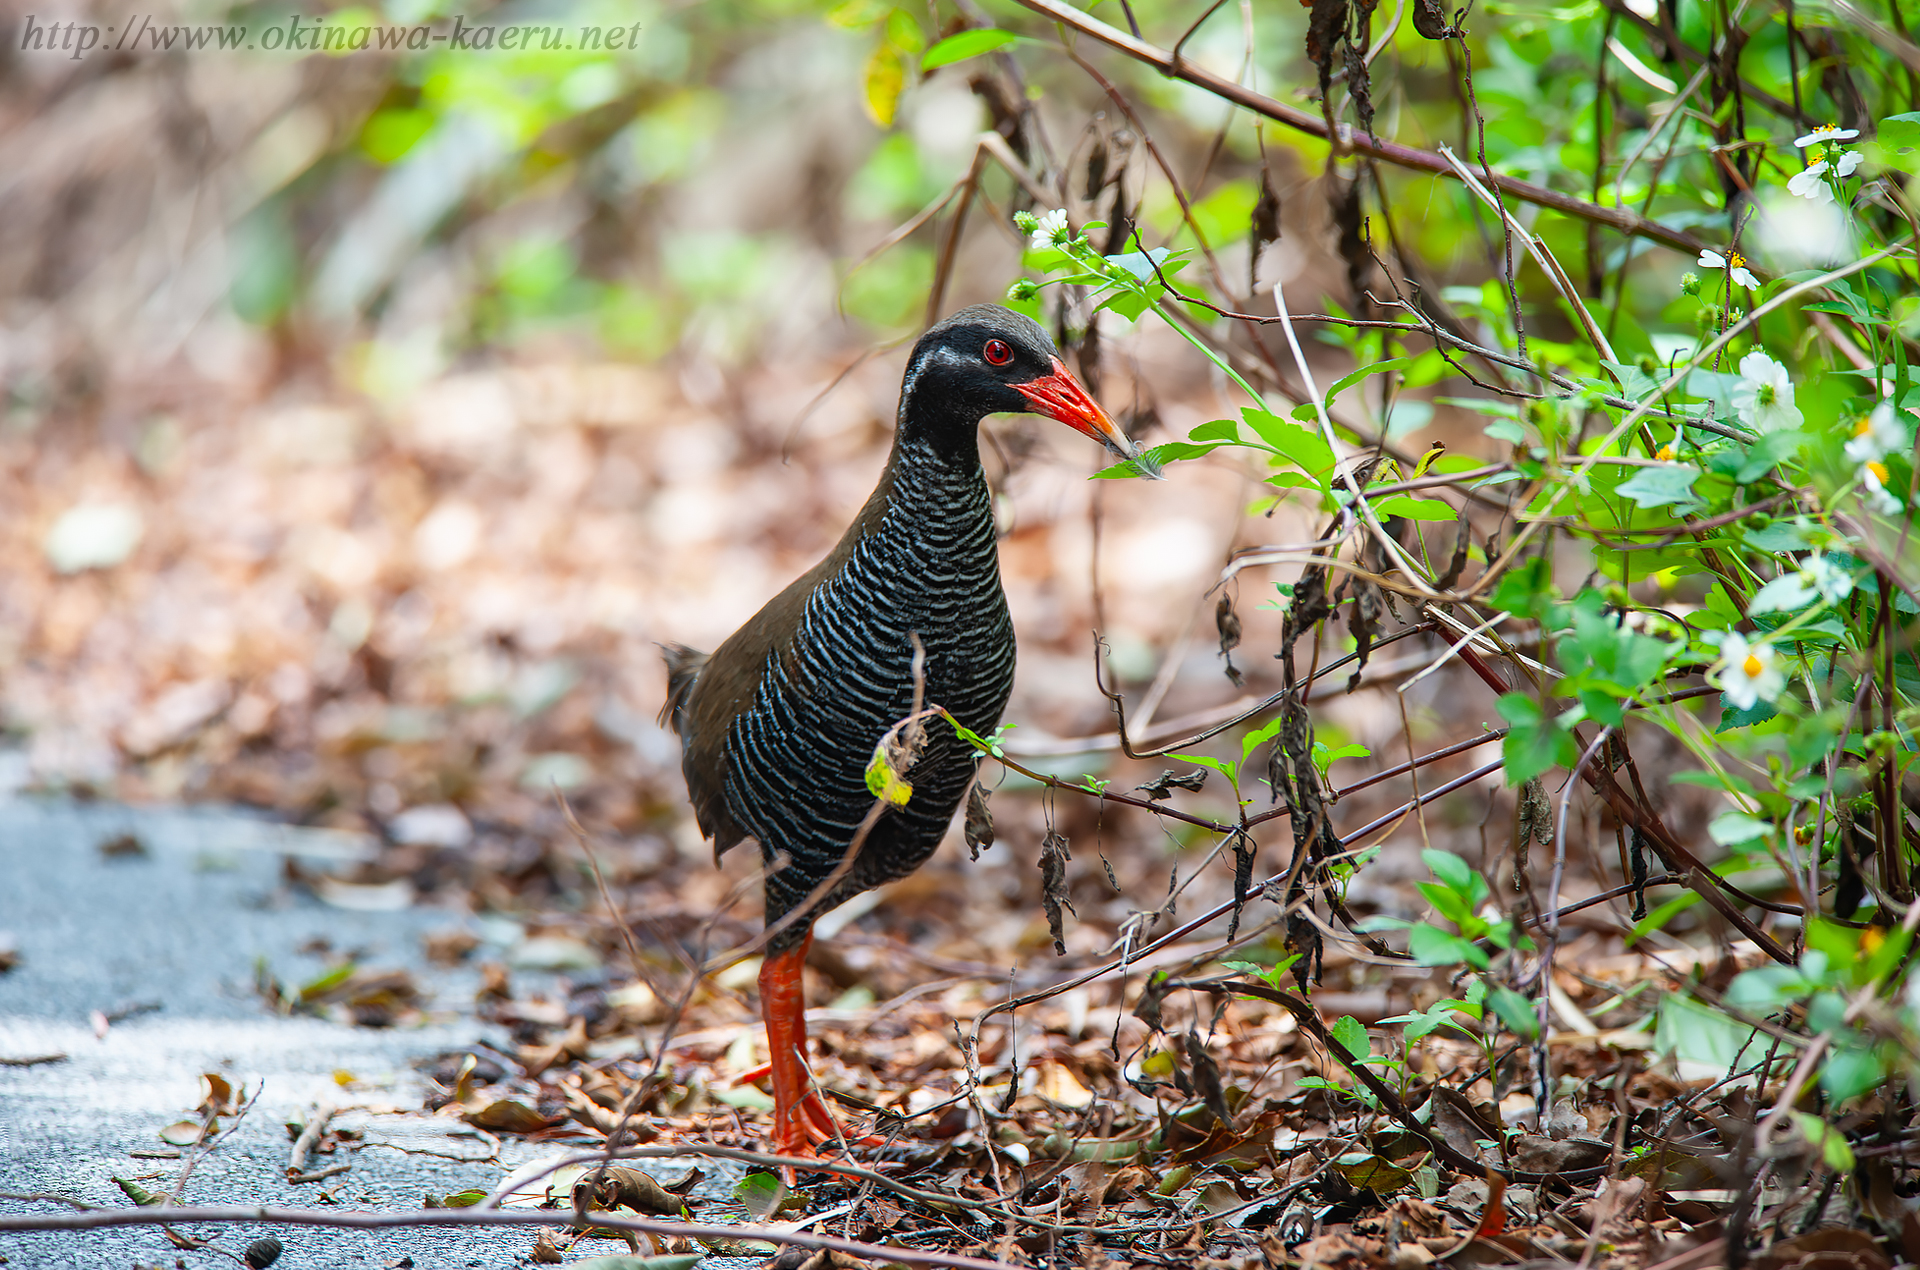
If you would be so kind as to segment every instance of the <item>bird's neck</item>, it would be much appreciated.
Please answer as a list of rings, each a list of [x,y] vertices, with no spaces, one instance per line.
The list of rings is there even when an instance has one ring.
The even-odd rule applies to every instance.
[[[917,411],[910,419],[903,409],[885,483],[891,487],[890,499],[898,509],[910,515],[952,515],[956,503],[976,501],[985,481],[980,459],[977,418],[929,418],[930,411]]]
[[[900,396],[896,420],[895,462],[935,459],[962,472],[979,469],[978,431],[981,418],[977,406],[970,407],[925,385],[918,375],[911,371]]]

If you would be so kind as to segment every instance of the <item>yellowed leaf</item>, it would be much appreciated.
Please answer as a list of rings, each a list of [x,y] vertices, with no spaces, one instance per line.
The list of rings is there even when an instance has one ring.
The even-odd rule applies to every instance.
[[[888,40],[883,40],[868,59],[863,78],[865,103],[871,117],[882,127],[891,127],[900,96],[905,87],[907,60],[902,50]]]

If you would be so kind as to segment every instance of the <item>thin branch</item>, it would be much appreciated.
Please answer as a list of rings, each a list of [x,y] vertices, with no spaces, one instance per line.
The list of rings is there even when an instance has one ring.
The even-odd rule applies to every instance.
[[[101,1209],[65,1214],[0,1214],[0,1231],[74,1231],[150,1225],[248,1223],[372,1230],[421,1227],[551,1226],[557,1215],[547,1210],[437,1209],[383,1213],[255,1206],[166,1207],[162,1208]],[[825,1249],[882,1262],[892,1261],[962,1270],[1004,1270],[1001,1263],[955,1254],[896,1245],[882,1246],[825,1235],[762,1226],[678,1222],[594,1212],[594,1226],[683,1239],[722,1241],[759,1240],[811,1249]]]

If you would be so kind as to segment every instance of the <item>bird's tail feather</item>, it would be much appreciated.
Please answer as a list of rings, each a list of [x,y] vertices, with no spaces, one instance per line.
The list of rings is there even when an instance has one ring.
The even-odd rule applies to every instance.
[[[683,711],[698,676],[708,660],[709,654],[677,643],[662,646],[668,674],[668,690],[666,700],[658,720],[663,726],[671,725],[676,733],[684,734],[683,723]]]

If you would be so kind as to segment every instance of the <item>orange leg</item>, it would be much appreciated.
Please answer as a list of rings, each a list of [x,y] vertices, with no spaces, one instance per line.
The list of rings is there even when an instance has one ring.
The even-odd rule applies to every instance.
[[[810,933],[800,946],[765,958],[759,977],[761,1004],[771,1057],[770,1068],[774,1101],[774,1153],[791,1156],[815,1156],[817,1147],[842,1138],[834,1116],[811,1086],[804,1058],[806,1039],[801,969],[813,939]],[[865,1146],[877,1143],[880,1139],[848,1139]]]

